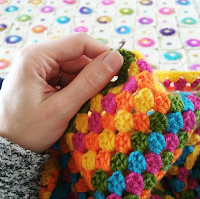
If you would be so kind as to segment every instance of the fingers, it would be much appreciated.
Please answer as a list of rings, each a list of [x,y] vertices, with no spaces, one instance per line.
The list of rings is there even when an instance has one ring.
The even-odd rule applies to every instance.
[[[66,87],[60,91],[54,94],[50,100],[52,102],[46,102],[52,104],[51,107],[56,107],[54,111],[56,112],[59,111],[65,117],[71,118],[80,108],[85,102],[97,93],[106,86],[106,85],[119,70],[123,63],[123,59],[121,55],[117,52],[113,51],[108,51],[103,53],[96,58],[85,67],[83,69],[73,81]]]

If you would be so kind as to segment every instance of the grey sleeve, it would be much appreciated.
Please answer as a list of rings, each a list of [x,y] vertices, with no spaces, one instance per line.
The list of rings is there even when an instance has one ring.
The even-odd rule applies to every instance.
[[[0,199],[38,199],[41,186],[40,182],[41,180],[41,165],[50,158],[48,151],[42,154],[38,154],[26,149],[22,148],[18,145],[12,143],[5,138],[0,137]]]

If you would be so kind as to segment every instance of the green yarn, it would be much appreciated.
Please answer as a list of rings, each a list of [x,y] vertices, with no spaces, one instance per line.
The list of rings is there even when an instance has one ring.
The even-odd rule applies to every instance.
[[[79,113],[88,113],[88,112],[90,109],[90,100],[89,100],[80,108]]]
[[[147,135],[139,131],[137,132],[131,136],[131,144],[134,151],[138,150],[139,151],[142,153],[148,148],[148,142]]]
[[[144,189],[150,189],[154,187],[157,181],[156,176],[150,173],[149,173],[142,175],[142,176],[144,183]]]
[[[177,134],[178,140],[179,138],[179,143],[178,148],[184,149],[183,148],[188,141],[189,139],[189,134],[185,131],[179,131]]]
[[[122,198],[127,199],[140,199],[140,197],[136,195],[132,195],[130,194]]]
[[[168,127],[168,121],[165,115],[159,112],[156,112],[154,113],[149,117],[150,121],[150,128],[153,132],[157,132],[162,133],[162,131],[166,130]]]
[[[67,133],[68,132],[75,132],[75,126],[76,114],[70,121],[67,128],[65,132]]]
[[[167,152],[169,151],[165,152],[161,154],[162,164],[162,169],[166,171],[171,163],[172,163],[173,157],[173,153],[171,152]]]
[[[200,111],[198,110],[196,111],[195,112],[196,120],[196,124],[194,128],[195,131],[198,126],[200,122]]]
[[[122,14],[125,15],[129,15],[133,13],[133,10],[129,8],[122,8],[118,11]]]
[[[151,192],[152,195],[157,195],[163,197],[165,195],[163,191],[162,193],[162,191],[157,189],[153,189]]]
[[[170,95],[172,94],[168,95],[168,97],[170,101],[171,106],[170,109],[171,112],[180,112],[184,109],[184,105],[180,98],[176,95]]]
[[[127,160],[126,155],[120,152],[118,152],[114,154],[111,158],[111,162],[110,163],[112,172],[113,171],[121,171],[123,173],[124,170],[125,172],[128,168]]]
[[[200,93],[200,92],[199,92],[195,95],[200,98]]]
[[[185,191],[183,191],[179,193],[180,199],[194,199],[195,198],[195,194],[193,190],[188,189]]]
[[[99,169],[99,171],[98,169],[92,177],[91,180],[93,186],[95,190],[100,191],[98,192],[102,193],[107,190],[107,175],[105,171]]]

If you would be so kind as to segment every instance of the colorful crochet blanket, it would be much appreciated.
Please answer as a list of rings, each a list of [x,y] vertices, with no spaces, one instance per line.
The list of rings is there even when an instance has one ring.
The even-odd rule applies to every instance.
[[[151,67],[145,60],[144,56],[137,51],[133,51],[119,50],[124,58],[124,63],[115,81],[111,81],[103,90],[87,101],[72,119],[63,136],[54,144],[50,150],[52,158],[43,165],[42,180],[42,186],[40,194],[40,199],[120,199],[144,199],[148,198],[155,199],[170,199],[174,198],[187,199],[195,199],[200,198],[200,170],[198,157],[200,153],[200,91],[200,72],[157,71],[153,71]]]

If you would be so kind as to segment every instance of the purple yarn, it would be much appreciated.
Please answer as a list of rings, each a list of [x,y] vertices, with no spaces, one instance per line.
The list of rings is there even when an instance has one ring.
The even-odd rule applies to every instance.
[[[153,74],[153,70],[151,66],[143,59],[141,59],[137,61],[137,66],[138,64],[139,69],[141,72],[145,70],[149,71],[152,75]]]
[[[183,130],[187,131],[188,133],[193,127],[194,129],[194,127],[196,123],[196,117],[194,113],[190,110],[187,110],[189,111],[183,113],[182,115],[183,121]]]
[[[174,29],[164,28],[166,29],[161,29],[160,32],[162,34],[165,36],[170,36],[174,34],[175,34],[176,31]]]
[[[197,111],[195,110],[200,110],[200,98],[196,96],[189,96],[188,94],[187,98],[192,102],[194,106],[194,110]]]
[[[149,24],[153,22],[153,19],[144,17],[141,18],[137,21],[142,24]]]
[[[132,93],[136,92],[137,88],[137,84],[134,77],[130,77],[128,81],[124,84],[122,88],[122,93],[123,91],[127,91],[131,93]]]
[[[189,67],[191,71],[192,70],[198,70],[199,67],[200,69],[200,64],[194,64]]]

